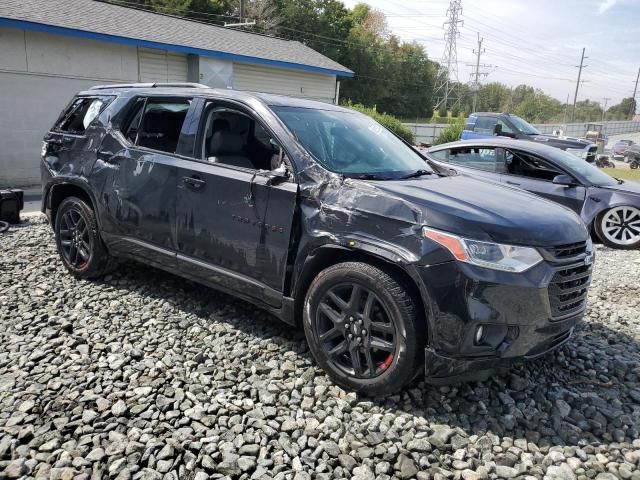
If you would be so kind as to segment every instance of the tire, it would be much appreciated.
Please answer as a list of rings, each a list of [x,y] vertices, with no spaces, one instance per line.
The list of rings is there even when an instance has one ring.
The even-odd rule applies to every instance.
[[[635,170],[636,169],[638,168],[640,162],[635,160],[631,162],[630,167],[630,168]]]
[[[640,209],[632,206],[618,206],[601,212],[597,217],[595,223],[595,229],[598,236],[602,243],[611,248],[630,250],[635,249],[640,247]]]
[[[57,210],[54,229],[57,249],[65,268],[77,278],[89,279],[102,276],[112,267],[112,260],[100,237],[94,210],[83,200],[76,197],[67,197],[61,203]]]
[[[417,312],[414,300],[400,282],[384,271],[367,263],[357,262],[346,262],[329,267],[320,273],[310,285],[304,303],[303,322],[305,334],[313,356],[333,381],[342,388],[370,396],[392,394],[415,378],[423,364],[426,328],[422,313]]]

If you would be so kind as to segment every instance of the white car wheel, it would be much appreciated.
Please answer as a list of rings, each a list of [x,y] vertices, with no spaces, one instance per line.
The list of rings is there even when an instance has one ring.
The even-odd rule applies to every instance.
[[[618,206],[607,211],[600,217],[599,226],[599,231],[601,234],[601,239],[610,246],[621,248],[634,248],[640,245],[640,209],[630,206]]]

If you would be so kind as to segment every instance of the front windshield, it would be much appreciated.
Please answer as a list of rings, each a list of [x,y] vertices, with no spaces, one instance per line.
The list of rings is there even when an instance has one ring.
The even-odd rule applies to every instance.
[[[584,160],[572,154],[562,150],[558,150],[554,153],[554,157],[558,163],[571,173],[575,173],[576,175],[585,179],[591,184],[597,186],[607,186],[616,185],[620,182],[614,178],[606,174],[593,165],[588,163]]]
[[[423,158],[418,155],[413,149],[372,119],[356,112],[328,110],[295,107],[275,106],[272,109],[310,154],[323,166],[329,170],[349,177],[375,179],[398,179],[422,171],[428,173],[433,171]]]
[[[520,132],[527,135],[540,135],[541,133],[534,127],[520,117],[514,115],[510,115],[509,118],[516,128]]]

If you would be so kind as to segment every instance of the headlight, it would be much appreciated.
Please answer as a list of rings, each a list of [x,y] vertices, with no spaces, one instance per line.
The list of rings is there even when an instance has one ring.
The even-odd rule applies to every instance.
[[[525,271],[541,262],[543,258],[536,249],[528,247],[514,246],[473,240],[425,227],[423,227],[423,235],[448,249],[457,260],[487,268],[503,271],[519,273]]]
[[[577,149],[569,148],[565,150],[567,151],[567,152],[579,157],[579,158],[586,159],[587,157],[588,152],[586,150],[582,149]]]

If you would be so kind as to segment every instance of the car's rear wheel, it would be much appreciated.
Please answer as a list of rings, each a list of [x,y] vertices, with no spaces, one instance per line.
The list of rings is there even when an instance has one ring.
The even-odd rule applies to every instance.
[[[55,234],[57,249],[66,268],[75,276],[79,278],[93,278],[103,275],[108,269],[111,263],[111,259],[99,235],[95,214],[89,205],[81,199],[76,197],[68,197],[63,200],[57,210],[55,222]]]
[[[632,206],[618,206],[605,211],[600,214],[596,220],[596,231],[601,241],[606,245],[613,248],[624,249],[634,249],[640,247],[640,209]]]
[[[639,161],[635,160],[634,162],[633,158],[630,162],[630,168],[633,169],[637,169],[639,165]]]
[[[391,393],[401,388],[414,378],[422,364],[425,332],[422,316],[416,310],[414,301],[406,289],[393,277],[379,268],[360,262],[348,262],[335,265],[321,272],[313,281],[306,296],[303,319],[305,334],[312,353],[317,362],[339,386],[368,395],[382,395]]]

